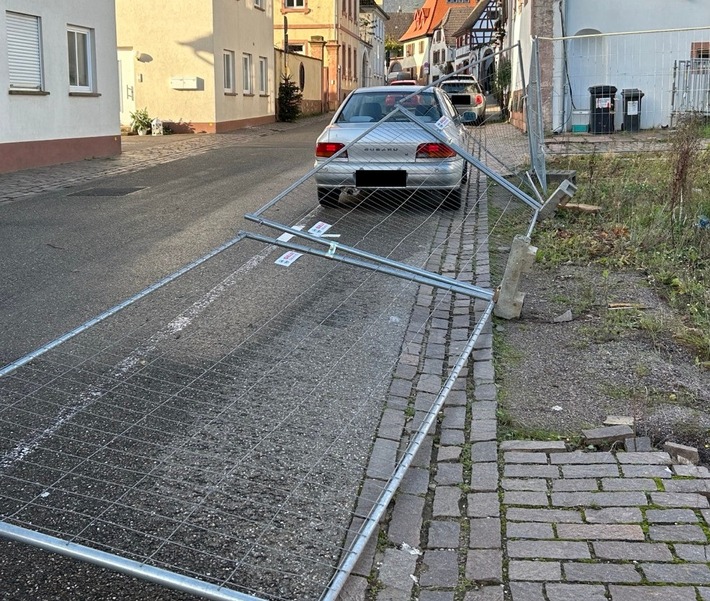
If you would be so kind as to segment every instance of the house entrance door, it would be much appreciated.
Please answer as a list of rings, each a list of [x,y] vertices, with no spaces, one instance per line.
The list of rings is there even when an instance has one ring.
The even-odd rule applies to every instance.
[[[118,64],[120,95],[120,122],[122,126],[129,126],[131,119],[130,114],[135,111],[136,107],[135,98],[135,86],[134,51],[131,49],[118,49]]]

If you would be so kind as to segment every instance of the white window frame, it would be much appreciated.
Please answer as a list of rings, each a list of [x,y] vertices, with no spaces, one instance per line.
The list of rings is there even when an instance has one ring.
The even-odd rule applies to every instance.
[[[287,9],[301,9],[305,8],[305,0],[284,0],[284,7]]]
[[[76,26],[67,26],[67,33],[68,62],[69,80],[69,89],[70,93],[90,93],[94,92],[94,49],[93,38],[94,34],[92,29]],[[71,82],[74,75],[75,81]],[[81,64],[83,58],[84,65]]]
[[[6,11],[6,31],[9,72],[9,90],[14,91],[44,91],[44,84],[42,52],[41,18],[34,15]]]
[[[259,57],[259,95],[268,95],[268,59],[265,57]]]
[[[253,78],[252,69],[253,65],[252,60],[252,55],[245,52],[242,56],[242,85],[244,94],[253,95]]]
[[[254,0],[254,7],[261,9],[264,9],[264,0]]]
[[[236,92],[235,75],[235,52],[230,50],[225,49],[223,53],[223,74],[224,80],[223,85],[225,94],[232,94]]]

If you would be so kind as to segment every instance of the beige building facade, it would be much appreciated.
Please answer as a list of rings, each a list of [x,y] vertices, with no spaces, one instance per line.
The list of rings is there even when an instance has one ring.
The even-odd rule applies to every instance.
[[[116,0],[116,24],[120,85],[120,121],[123,126],[129,125],[132,111],[145,108],[150,116],[162,120],[175,132],[218,133],[275,121],[276,88],[279,83],[274,64],[273,7],[272,0],[172,0],[167,11],[165,3],[158,0]]]
[[[328,3],[317,0],[274,0],[274,44],[290,53],[307,55],[322,60],[325,72],[327,110],[335,110],[349,92],[361,85],[361,44],[359,32],[359,0],[332,0]]]

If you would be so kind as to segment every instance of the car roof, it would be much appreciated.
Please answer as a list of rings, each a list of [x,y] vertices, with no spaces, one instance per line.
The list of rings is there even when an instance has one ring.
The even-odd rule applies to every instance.
[[[387,85],[383,86],[361,87],[353,91],[354,94],[367,93],[374,92],[393,93],[393,85]],[[408,92],[414,92],[422,90],[424,86],[412,84],[405,85],[394,86],[397,88],[397,93]]]

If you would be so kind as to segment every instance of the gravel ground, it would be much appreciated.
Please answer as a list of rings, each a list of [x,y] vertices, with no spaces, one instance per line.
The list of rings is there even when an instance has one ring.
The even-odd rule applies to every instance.
[[[496,370],[502,407],[510,419],[512,428],[530,435],[556,434],[578,440],[582,429],[601,426],[609,414],[635,417],[637,435],[649,435],[656,447],[668,440],[700,448],[703,461],[707,463],[710,457],[706,449],[710,424],[710,372],[695,365],[694,357],[672,337],[673,312],[653,290],[644,274],[632,271],[604,272],[597,266],[565,266],[550,270],[535,264],[532,271],[523,276],[521,288],[526,294],[521,319],[508,321],[498,320],[496,326]],[[507,258],[506,239],[491,242],[491,263],[500,269]],[[628,303],[639,308],[610,310],[609,303]],[[554,321],[569,310],[572,321]],[[504,201],[493,194],[492,203]]]

